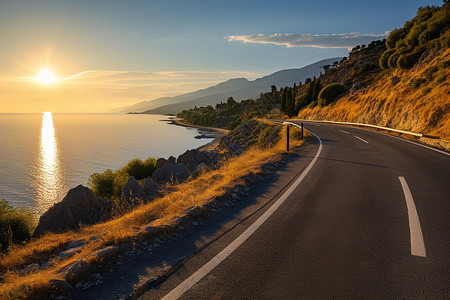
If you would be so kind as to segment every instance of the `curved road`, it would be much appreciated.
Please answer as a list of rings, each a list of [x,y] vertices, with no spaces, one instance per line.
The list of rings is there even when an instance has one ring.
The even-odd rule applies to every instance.
[[[297,178],[298,186],[292,187],[269,207],[228,234],[218,242],[198,254],[157,288],[149,291],[140,298],[145,299],[164,298],[168,299],[217,298],[368,298],[372,299],[387,298],[450,298],[450,156],[400,139],[364,129],[309,123],[304,126],[317,135],[314,153],[305,158],[304,173]]]

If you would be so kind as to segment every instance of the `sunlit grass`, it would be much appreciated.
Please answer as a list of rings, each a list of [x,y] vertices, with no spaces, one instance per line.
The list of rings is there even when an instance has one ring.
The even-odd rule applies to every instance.
[[[346,96],[324,108],[316,107],[312,109],[306,108],[300,111],[298,117],[303,118],[364,123],[383,126],[415,132],[423,133],[429,135],[438,137],[441,139],[430,139],[424,138],[420,140],[450,150],[450,115],[449,111],[450,101],[450,68],[441,66],[450,63],[450,48],[442,51],[437,55],[430,57],[410,70],[393,70],[385,73],[383,77],[372,85]],[[397,77],[401,80],[394,86],[390,83],[393,76]],[[430,78],[429,71],[432,67],[440,70],[433,74],[434,78]]]
[[[240,179],[251,172],[257,174],[262,172],[261,168],[263,164],[279,160],[281,153],[285,152],[285,145],[286,139],[284,135],[276,146],[268,149],[263,149],[252,148],[240,156],[228,160],[220,169],[207,172],[188,182],[172,187],[172,192],[165,196],[143,205],[122,216],[107,222],[83,228],[77,232],[70,232],[59,234],[50,233],[23,246],[14,246],[9,253],[0,259],[0,269],[4,274],[4,281],[0,288],[0,298],[7,298],[20,295],[44,295],[48,288],[50,279],[62,279],[62,274],[57,272],[65,266],[90,254],[103,247],[106,242],[113,241],[117,244],[130,241],[138,237],[140,233],[144,232],[146,226],[170,225],[174,219],[182,215],[187,208],[196,205],[200,206],[215,197],[223,195],[227,188],[231,188],[244,182]],[[54,265],[47,269],[26,275],[14,272],[14,269],[20,269],[31,263],[42,263],[63,250],[66,243],[80,239],[89,241],[82,251],[67,259],[54,261]],[[292,130],[291,147],[299,146],[304,142],[295,139],[296,133]],[[94,255],[91,259],[95,259]]]

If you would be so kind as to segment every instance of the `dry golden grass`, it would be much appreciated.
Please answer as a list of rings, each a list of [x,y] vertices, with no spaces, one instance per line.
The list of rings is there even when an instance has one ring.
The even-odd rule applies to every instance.
[[[324,108],[316,107],[312,109],[308,108],[301,110],[298,116],[299,118],[367,123],[431,135],[441,139],[421,138],[423,142],[449,150],[450,146],[450,68],[446,67],[450,62],[450,48],[439,52],[430,54],[411,70],[392,70],[388,72],[371,86],[362,89],[352,94],[343,97],[336,102]],[[440,71],[434,74],[434,78],[414,88],[414,81],[427,78],[427,70],[433,67],[439,67]],[[395,75],[400,81],[395,85],[391,84],[391,79]]]
[[[59,234],[47,234],[42,237],[22,246],[16,246],[0,260],[0,269],[3,273],[3,281],[0,287],[0,298],[33,297],[41,297],[48,296],[50,279],[61,279],[63,275],[59,271],[64,267],[80,259],[95,259],[97,256],[88,256],[101,248],[109,241],[113,241],[117,244],[126,241],[131,241],[144,231],[146,226],[170,225],[174,219],[182,215],[187,208],[194,205],[201,205],[209,201],[215,196],[220,196],[224,194],[227,187],[232,187],[240,183],[240,178],[252,172],[256,174],[261,173],[261,165],[270,162],[280,159],[280,153],[284,152],[286,137],[282,137],[278,144],[271,148],[263,150],[254,148],[237,157],[229,159],[220,169],[204,173],[194,180],[175,186],[170,194],[138,207],[129,213],[107,222],[83,228],[76,232],[70,232]],[[67,259],[53,261],[53,265],[45,270],[39,270],[35,273],[24,274],[14,271],[32,263],[43,263],[64,249],[65,244],[70,241],[74,241],[84,239],[89,242],[80,252]],[[301,145],[303,141],[295,140],[295,130],[291,130],[293,147]]]

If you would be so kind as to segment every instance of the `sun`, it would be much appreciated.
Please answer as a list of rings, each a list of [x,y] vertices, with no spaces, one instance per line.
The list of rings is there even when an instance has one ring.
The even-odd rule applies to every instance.
[[[55,82],[56,80],[56,78],[51,70],[47,69],[42,69],[36,78],[37,81],[43,84],[51,84]]]

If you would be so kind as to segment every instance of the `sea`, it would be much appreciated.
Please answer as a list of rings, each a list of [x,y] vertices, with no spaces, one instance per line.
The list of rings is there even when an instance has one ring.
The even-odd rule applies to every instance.
[[[110,169],[114,170],[123,167],[130,159],[138,158],[143,160],[149,157],[160,158],[177,157],[187,150],[199,147],[211,141],[207,139],[194,139],[199,133],[198,129],[171,125],[168,116],[144,114],[62,114],[47,112],[36,114],[0,114],[0,200],[7,200],[14,208],[26,207],[35,213],[37,218],[55,203],[61,201],[69,189],[81,184],[86,186],[90,175]]]

